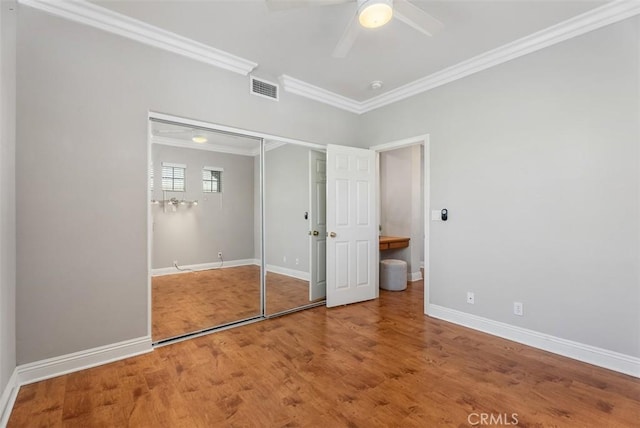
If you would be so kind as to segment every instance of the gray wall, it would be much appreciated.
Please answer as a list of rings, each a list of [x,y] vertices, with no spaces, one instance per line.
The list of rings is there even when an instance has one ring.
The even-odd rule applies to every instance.
[[[310,211],[309,176],[309,149],[305,147],[287,144],[265,152],[265,176],[264,180],[265,188],[265,242],[266,264],[309,273],[309,220],[304,220],[304,213]]]
[[[283,92],[279,103],[252,96],[247,91],[247,78],[95,29],[21,7],[18,20],[17,227],[17,360],[21,364],[147,335],[147,111],[153,110],[226,125],[322,143],[348,143],[355,140],[358,116]]]
[[[639,37],[640,19],[636,17],[601,29],[366,114],[362,121],[363,142],[372,145],[426,133],[431,135],[431,209],[449,208],[449,222],[431,222],[430,259],[431,303],[630,355],[640,357],[639,211],[639,75]],[[524,317],[513,316],[512,301],[524,302]],[[475,306],[465,304],[465,291],[475,291]]]
[[[175,213],[170,206],[152,205],[153,224],[152,269],[173,267],[173,261],[177,260],[180,266],[205,263],[218,263],[217,251],[222,251],[224,260],[228,261],[254,258],[254,156],[231,154],[153,144],[152,155],[155,181],[153,199],[162,200],[161,179],[162,162],[186,164],[186,192],[166,192],[166,198],[175,197],[180,200],[198,200],[198,206],[177,206]],[[202,193],[202,169],[205,165],[224,168],[222,175],[223,193]],[[260,146],[256,140],[256,149]]]
[[[15,56],[15,9],[14,2],[1,2],[0,7],[0,396],[5,389],[16,366],[16,323],[15,300],[16,284],[15,247],[16,243],[15,190],[15,70],[16,65]],[[0,408],[0,418],[3,409]]]
[[[411,190],[412,184],[412,151],[411,146],[380,153],[380,188],[381,206],[380,223],[382,227],[382,234],[390,236],[410,236],[411,230],[411,200],[412,194]]]
[[[449,223],[432,223],[430,302],[631,355],[640,356],[638,245],[639,233],[638,136],[638,18],[616,24],[359,117],[282,92],[280,103],[249,96],[246,78],[21,6],[18,23],[17,143],[17,361],[24,363],[147,335],[146,214],[147,210],[146,145],[147,110],[153,110],[321,143],[349,144],[356,141],[363,147],[430,132],[432,140],[432,207],[452,210]],[[11,366],[11,337],[1,339],[2,377]],[[525,318],[511,316],[511,301],[524,301]],[[476,305],[465,305],[465,291],[476,291]],[[8,284],[2,275],[2,292],[13,292],[9,269]],[[10,197],[12,190],[3,179],[0,190]],[[10,303],[2,322],[12,319]],[[2,150],[13,150],[3,139]],[[1,262],[11,264],[11,253]]]

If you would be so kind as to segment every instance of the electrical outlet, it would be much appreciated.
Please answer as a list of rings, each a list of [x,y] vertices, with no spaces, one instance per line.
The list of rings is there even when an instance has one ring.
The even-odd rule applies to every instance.
[[[299,258],[296,258],[295,261],[295,265],[299,265]]]
[[[173,264],[174,266],[178,265],[178,260],[173,260]]]
[[[473,292],[467,292],[467,300],[466,300],[468,304],[474,304],[475,302],[475,297]]]
[[[218,254],[218,259],[222,259],[223,255],[222,251],[219,251]]]
[[[519,316],[523,316],[523,303],[521,302],[514,302],[513,306],[513,310],[514,314]]]
[[[286,256],[283,256],[283,263],[286,263],[287,259]]]

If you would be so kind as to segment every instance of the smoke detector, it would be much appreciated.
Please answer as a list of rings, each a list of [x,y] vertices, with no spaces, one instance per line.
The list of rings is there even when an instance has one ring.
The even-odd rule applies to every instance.
[[[374,80],[376,81],[372,81],[369,85],[371,90],[375,90],[373,91],[380,90],[383,86],[383,82],[379,80]]]

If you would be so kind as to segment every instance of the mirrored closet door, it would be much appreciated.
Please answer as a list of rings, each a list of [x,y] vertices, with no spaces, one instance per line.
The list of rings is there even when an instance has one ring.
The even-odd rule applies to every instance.
[[[264,157],[264,196],[265,252],[266,316],[282,314],[324,301],[326,293],[325,263],[326,243],[325,206],[326,193],[325,153],[302,145],[286,144],[276,141],[266,141]]]
[[[150,188],[152,230],[151,249],[152,339],[157,342],[256,318],[263,316],[261,273],[261,218],[260,195],[261,139],[253,137],[167,121],[152,119],[150,123],[151,155]]]

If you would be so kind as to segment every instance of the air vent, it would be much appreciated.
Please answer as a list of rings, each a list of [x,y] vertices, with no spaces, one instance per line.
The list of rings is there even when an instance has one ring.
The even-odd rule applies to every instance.
[[[264,80],[255,78],[256,77],[251,76],[250,81],[250,92],[255,95],[271,99],[271,100],[279,100],[278,93],[279,88],[278,85]]]

